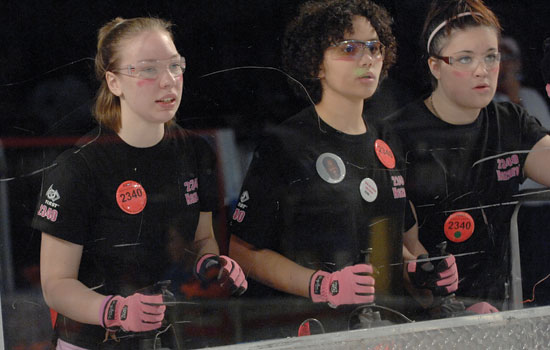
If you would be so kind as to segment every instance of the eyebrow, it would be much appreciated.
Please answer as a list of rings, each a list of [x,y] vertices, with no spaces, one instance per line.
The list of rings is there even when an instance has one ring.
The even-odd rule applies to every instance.
[[[380,39],[375,37],[364,40],[363,40],[352,38],[343,38],[342,41],[357,41],[361,42],[376,41],[380,41]]]
[[[173,55],[168,58],[164,59],[147,59],[139,60],[136,62],[151,62],[164,61],[171,60],[173,59],[183,57],[178,53]]]
[[[473,54],[477,53],[471,50],[461,50],[456,52],[452,54],[454,55],[464,53],[469,54]],[[485,51],[485,53],[494,52],[499,50],[496,48],[489,48],[489,49]]]

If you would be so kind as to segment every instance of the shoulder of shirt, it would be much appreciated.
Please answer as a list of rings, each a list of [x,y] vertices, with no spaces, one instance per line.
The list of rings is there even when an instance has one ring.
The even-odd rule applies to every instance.
[[[389,115],[383,118],[384,121],[389,124],[392,129],[398,134],[407,133],[417,128],[426,128],[426,116],[429,116],[424,107],[423,99],[418,99],[401,108]]]
[[[292,138],[297,133],[311,130],[311,127],[318,125],[316,120],[317,116],[312,107],[307,107],[284,121],[277,125],[266,128],[262,134],[264,140],[267,139],[285,139]]]
[[[99,127],[95,127],[95,128],[85,134],[79,138],[77,140],[74,144],[67,149],[61,152],[56,158],[56,163],[65,162],[73,162],[83,161],[82,153],[92,152],[101,142],[100,140],[105,137],[105,131]]]
[[[196,151],[204,151],[207,149],[214,151],[216,141],[215,140],[215,133],[208,130],[198,130],[186,129],[175,123],[172,123],[167,129],[167,137],[168,137],[181,147],[186,147],[192,144]]]
[[[198,136],[196,132],[192,130],[181,127],[180,125],[174,122],[170,124],[170,125],[166,127],[166,134],[169,136],[176,136],[184,138],[189,137],[196,137]]]
[[[525,108],[519,105],[512,102],[506,101],[499,102],[492,100],[484,109],[491,113],[496,113],[500,117],[518,117],[527,113]]]
[[[313,106],[310,106],[303,109],[289,118],[280,123],[277,127],[286,128],[293,126],[298,126],[308,124],[312,124],[318,117]]]
[[[275,153],[279,154],[284,149],[292,145],[296,146],[303,139],[304,133],[311,132],[313,126],[317,127],[317,124],[315,120],[316,115],[313,110],[313,107],[309,107],[304,109],[277,125],[265,127],[261,134],[260,140],[255,146],[255,152],[259,152],[264,154]]]

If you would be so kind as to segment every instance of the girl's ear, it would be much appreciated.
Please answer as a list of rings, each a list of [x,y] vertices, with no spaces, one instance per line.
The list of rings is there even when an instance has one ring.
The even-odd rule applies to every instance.
[[[319,67],[319,72],[317,76],[317,78],[321,79],[325,78],[325,74],[323,65],[321,63],[320,69]]]
[[[122,93],[119,79],[115,73],[108,71],[105,74],[107,85],[110,91],[116,96],[120,96]]]
[[[428,65],[432,75],[438,80],[440,79],[441,71],[440,73],[441,65],[440,60],[437,59],[433,57],[429,57],[427,61]]]

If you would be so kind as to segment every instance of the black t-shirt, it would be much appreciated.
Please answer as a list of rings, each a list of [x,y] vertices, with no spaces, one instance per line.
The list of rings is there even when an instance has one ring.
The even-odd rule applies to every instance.
[[[180,233],[187,241],[193,242],[200,211],[213,212],[217,204],[217,187],[215,155],[205,139],[175,125],[166,129],[165,136],[157,145],[147,148],[135,148],[125,143],[115,133],[97,128],[85,137],[78,146],[61,154],[44,176],[40,200],[33,224],[34,228],[61,239],[83,246],[83,250],[78,277],[82,283],[102,294],[131,295],[137,290],[152,285],[160,280],[171,262],[167,250],[169,231]],[[84,324],[72,329],[80,329],[78,333],[60,332],[59,328],[70,329],[66,320],[57,324],[58,334],[66,341],[77,346],[90,347],[94,341],[103,342],[104,328]]]
[[[377,297],[381,295],[400,295],[402,282],[401,266],[394,265],[402,262],[402,230],[411,228],[415,221],[408,209],[404,186],[404,164],[397,140],[386,126],[366,119],[368,131],[361,135],[350,135],[339,132],[322,121],[311,106],[269,132],[254,153],[230,227],[230,232],[258,248],[265,248],[275,251],[305,267],[330,271],[336,271],[351,265],[364,262],[361,251],[367,248],[374,248],[369,260],[380,273],[375,276]],[[376,155],[375,143],[385,142],[393,153],[395,160],[394,168],[387,168]]]
[[[440,255],[437,244],[447,241],[447,252],[455,254],[470,254],[456,257],[460,280],[457,296],[497,300],[502,300],[504,291],[503,285],[509,274],[508,256],[510,221],[519,184],[523,181],[523,168],[528,152],[546,133],[538,121],[519,106],[509,103],[490,103],[473,123],[465,125],[453,125],[440,120],[429,111],[422,100],[417,100],[386,119],[401,137],[406,156],[407,168],[407,181],[406,186],[408,198],[414,203],[418,217],[420,241],[431,255]]]

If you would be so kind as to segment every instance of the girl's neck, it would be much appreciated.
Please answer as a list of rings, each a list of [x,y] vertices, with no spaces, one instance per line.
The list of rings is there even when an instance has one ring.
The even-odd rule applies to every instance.
[[[464,125],[473,123],[478,118],[481,108],[468,108],[458,105],[447,97],[447,96],[436,89],[424,102],[430,111],[438,118],[450,124],[459,125]]]
[[[357,135],[365,133],[368,129],[362,116],[363,110],[363,100],[356,102],[342,99],[336,103],[329,98],[323,97],[321,101],[314,107],[319,117],[326,123],[333,128],[344,133],[352,135]]]
[[[164,124],[137,122],[129,122],[122,119],[122,126],[118,133],[119,137],[125,142],[131,146],[138,148],[144,148],[151,147],[159,143],[164,136]]]

